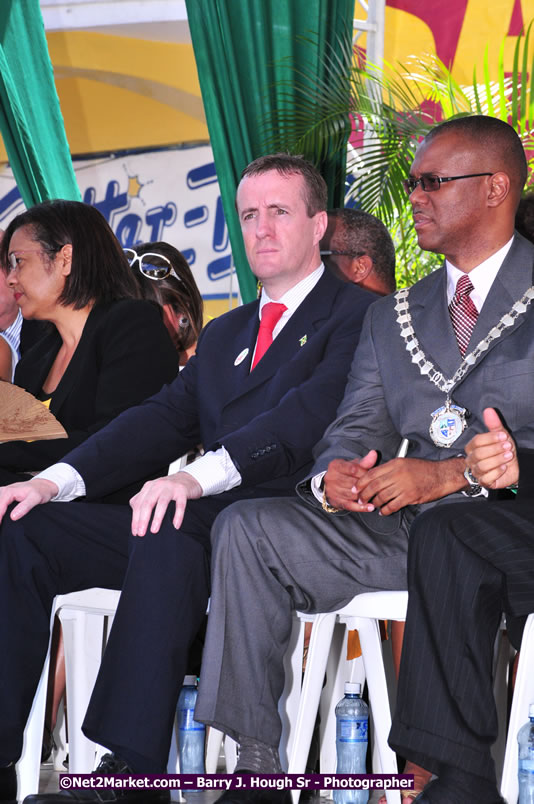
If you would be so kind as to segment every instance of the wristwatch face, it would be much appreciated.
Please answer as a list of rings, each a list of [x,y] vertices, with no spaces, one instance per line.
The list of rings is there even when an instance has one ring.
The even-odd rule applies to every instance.
[[[475,496],[479,494],[482,490],[482,488],[476,479],[471,472],[469,468],[466,468],[464,472],[464,477],[467,481],[469,485],[469,488],[464,490],[464,494],[471,496]]]

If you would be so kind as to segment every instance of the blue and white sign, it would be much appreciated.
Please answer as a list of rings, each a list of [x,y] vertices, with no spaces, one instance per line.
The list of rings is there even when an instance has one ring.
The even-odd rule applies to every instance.
[[[115,154],[73,162],[83,201],[97,207],[112,227],[123,247],[133,247],[140,242],[161,240],[168,241],[182,252],[190,264],[204,299],[228,298],[228,294],[237,295],[238,287],[211,149],[209,145],[191,147],[175,147],[143,152]],[[6,166],[0,173],[0,227],[4,228],[14,216],[23,210],[24,206],[10,169]]]

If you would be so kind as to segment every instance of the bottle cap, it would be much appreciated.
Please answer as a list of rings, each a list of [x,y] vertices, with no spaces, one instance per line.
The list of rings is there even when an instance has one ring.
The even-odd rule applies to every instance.
[[[186,686],[197,686],[198,682],[197,677],[194,675],[186,675],[184,678],[183,685]]]
[[[361,684],[356,682],[346,682],[344,687],[345,695],[349,694],[350,695],[355,695],[353,694],[360,695],[361,693]]]
[[[529,718],[534,718],[534,703],[531,703],[529,706]]]

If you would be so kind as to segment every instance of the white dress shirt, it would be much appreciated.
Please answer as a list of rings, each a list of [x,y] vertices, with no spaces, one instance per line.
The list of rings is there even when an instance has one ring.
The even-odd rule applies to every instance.
[[[218,494],[238,486],[241,482],[241,477],[225,447],[221,447],[215,451],[206,452],[182,470],[195,478],[202,488],[202,496]],[[83,479],[76,470],[67,463],[62,462],[53,465],[37,475],[37,477],[50,480],[58,486],[60,492],[52,499],[56,501],[69,501],[85,494],[85,485]],[[283,314],[273,331],[273,339],[277,337],[302,302],[315,286],[325,270],[322,262],[318,268],[285,293],[277,302],[285,305],[287,309]],[[263,306],[272,301],[263,287],[258,313],[260,320]]]

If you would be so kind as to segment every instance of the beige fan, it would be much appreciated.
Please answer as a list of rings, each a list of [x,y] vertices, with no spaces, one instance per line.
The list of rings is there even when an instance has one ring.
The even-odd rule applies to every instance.
[[[6,381],[0,381],[0,442],[19,440],[42,440],[68,437],[66,431],[44,404],[23,389]]]

